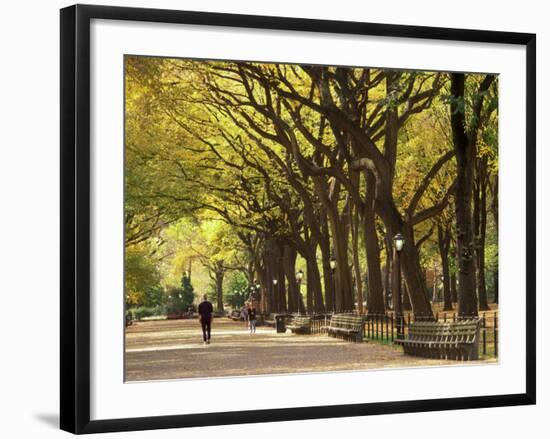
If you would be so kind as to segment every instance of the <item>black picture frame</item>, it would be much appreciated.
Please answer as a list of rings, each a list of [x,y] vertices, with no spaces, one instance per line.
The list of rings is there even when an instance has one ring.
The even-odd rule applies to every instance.
[[[536,317],[535,313],[536,269],[536,204],[535,144],[536,136],[536,38],[534,34],[321,20],[118,7],[75,5],[61,10],[61,76],[61,272],[60,427],[75,434],[121,431],[312,419],[317,418],[338,417],[536,404]],[[90,420],[90,144],[90,23],[91,19],[119,20],[297,31],[456,41],[512,44],[526,47],[526,135],[527,157],[526,232],[526,358],[526,393],[501,395],[292,408],[216,413],[188,414],[120,419]]]

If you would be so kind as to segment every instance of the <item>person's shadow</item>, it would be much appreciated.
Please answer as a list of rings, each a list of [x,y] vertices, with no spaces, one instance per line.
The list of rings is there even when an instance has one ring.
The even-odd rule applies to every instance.
[[[59,429],[59,416],[58,414],[54,414],[48,413],[50,414],[34,414],[35,418],[51,428],[58,429]]]

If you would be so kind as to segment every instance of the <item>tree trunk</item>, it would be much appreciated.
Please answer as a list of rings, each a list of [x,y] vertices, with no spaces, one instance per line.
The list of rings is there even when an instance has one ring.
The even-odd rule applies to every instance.
[[[476,241],[477,289],[479,304],[479,310],[485,311],[490,310],[488,303],[487,297],[485,273],[485,246],[486,236],[487,214],[487,157],[483,157],[478,159],[475,187],[474,208],[474,221]]]
[[[374,208],[375,206],[375,188],[376,182],[374,174],[367,170],[365,173],[366,186],[365,205],[363,212],[363,230],[367,263],[368,281],[368,295],[367,300],[369,313],[381,314],[385,313],[384,294],[382,283],[380,254],[380,250],[378,236],[376,229],[376,221]]]
[[[339,211],[339,205],[340,183],[335,180],[331,183],[329,188],[324,180],[319,177],[313,177],[314,188],[325,209],[327,216],[336,264],[335,278],[336,288],[336,310],[341,311],[353,309],[353,289],[351,271],[348,261],[349,216],[347,207],[349,199],[346,201],[346,205],[342,210],[342,215]]]
[[[221,312],[224,310],[223,301],[223,283],[225,272],[222,265],[222,261],[216,263],[215,278],[216,289],[217,301],[217,311]]]
[[[458,312],[461,317],[471,317],[478,316],[475,274],[476,275],[474,243],[471,208],[473,191],[473,177],[475,153],[474,146],[469,140],[466,131],[465,115],[459,103],[464,102],[465,86],[465,75],[460,73],[452,73],[451,78],[451,93],[454,98],[451,103],[451,121],[454,147],[456,155],[457,167],[457,179],[455,197],[455,207],[457,231],[456,241],[457,247],[458,291]]]
[[[412,306],[410,296],[409,289],[406,282],[402,279],[402,292],[403,296],[402,301],[403,299],[403,311],[410,311],[412,310]]]
[[[356,207],[353,212],[352,223],[352,230],[353,264],[355,277],[357,296],[358,312],[363,315],[363,288],[361,276],[361,270],[359,260],[359,250],[358,243],[359,239],[358,235],[359,221],[358,209]]]
[[[401,268],[409,290],[409,294],[414,315],[423,319],[429,319],[433,317],[430,303],[426,295],[426,286],[420,265],[418,251],[414,243],[414,233],[412,225],[403,224],[402,233],[405,239],[405,244],[402,251],[401,262]]]
[[[307,312],[309,313],[313,312],[314,304],[312,281],[311,264],[309,263],[310,257],[306,257],[306,302]],[[312,247],[313,245],[312,239],[308,232],[306,227],[304,231],[304,236],[306,243],[310,243]]]
[[[494,220],[497,238],[498,243],[499,220],[498,213],[498,174],[493,177],[493,179],[490,183],[492,189],[491,192],[492,196],[490,205],[490,209]],[[493,300],[495,304],[498,304],[498,265],[498,251],[497,253],[497,262],[496,266],[493,270],[494,296]]]
[[[336,286],[336,311],[343,311],[353,309],[352,299],[352,290],[351,271],[348,262],[348,239],[345,225],[334,211],[328,214],[334,252],[334,256],[336,260],[335,282]]]
[[[386,230],[385,237],[385,247],[386,257],[384,275],[384,284],[385,292],[386,308],[390,309],[391,305],[391,301],[392,291],[390,279],[391,279],[391,256],[393,252],[392,239],[389,233]]]
[[[405,244],[401,253],[401,266],[402,274],[407,283],[413,311],[415,317],[425,320],[433,319],[433,315],[430,303],[426,294],[426,282],[420,264],[419,255],[415,243],[413,225],[402,220],[401,215],[395,206],[391,193],[388,188],[378,184],[377,189],[377,198],[376,211],[383,221],[392,238],[398,233],[402,234],[405,240]]]
[[[453,303],[457,303],[458,302],[457,293],[457,285],[456,274],[451,272],[450,277],[450,288],[452,301]]]
[[[316,257],[313,257],[307,260],[308,274],[308,280],[310,283],[312,290],[313,308],[312,308],[314,312],[325,312],[325,307],[323,301],[322,291],[321,284],[321,277],[317,263]]]
[[[321,209],[320,217],[321,231],[321,239],[319,243],[322,258],[323,280],[326,309],[331,311],[334,309],[333,298],[333,292],[332,290],[334,283],[332,272],[330,265],[331,252],[330,249],[330,239],[328,226],[328,222],[325,209]]]
[[[499,290],[498,269],[497,269],[493,271],[494,295],[494,303],[497,304],[499,303]]]
[[[438,245],[441,259],[443,280],[443,296],[444,304],[443,311],[449,311],[453,310],[451,288],[451,282],[449,264],[449,257],[448,259],[451,237],[450,225],[446,225],[445,227],[438,225]]]
[[[297,281],[295,275],[295,268],[297,253],[295,249],[288,245],[285,245],[284,248],[283,261],[283,265],[285,274],[288,284],[288,312],[299,312],[300,308],[298,294]]]
[[[281,243],[277,241],[276,244],[277,252],[278,256],[276,260],[276,270],[277,284],[276,288],[277,298],[277,312],[287,312],[286,289],[285,281],[284,258],[284,247]]]

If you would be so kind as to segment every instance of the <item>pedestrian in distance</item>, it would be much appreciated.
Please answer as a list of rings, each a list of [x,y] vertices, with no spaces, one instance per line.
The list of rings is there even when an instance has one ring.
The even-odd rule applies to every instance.
[[[243,306],[242,310],[241,311],[241,317],[245,323],[245,327],[248,328],[248,310],[246,306]]]
[[[256,324],[257,320],[256,313],[256,309],[254,308],[250,308],[248,312],[248,314],[250,325],[250,332],[251,334],[256,332]]]
[[[208,302],[207,295],[204,295],[201,303],[198,308],[199,317],[202,329],[203,337],[203,344],[210,344],[213,307],[212,303]]]

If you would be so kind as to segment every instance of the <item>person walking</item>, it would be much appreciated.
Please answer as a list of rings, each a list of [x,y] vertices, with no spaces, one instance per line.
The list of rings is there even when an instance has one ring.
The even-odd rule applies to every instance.
[[[244,305],[241,311],[241,317],[245,323],[245,327],[248,328],[248,308],[245,306]]]
[[[248,312],[248,316],[250,324],[250,332],[251,334],[256,332],[256,312],[255,308],[251,308]]]
[[[202,329],[203,335],[203,340],[204,344],[210,344],[211,332],[212,315],[213,311],[213,305],[208,301],[206,293],[203,297],[203,299],[198,308],[199,317]]]

